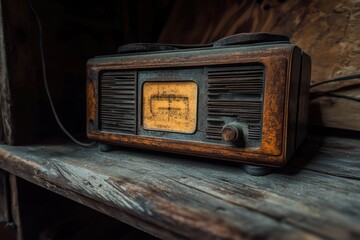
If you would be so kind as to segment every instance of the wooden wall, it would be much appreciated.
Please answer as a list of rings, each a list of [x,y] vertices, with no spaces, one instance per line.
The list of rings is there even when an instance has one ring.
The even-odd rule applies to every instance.
[[[160,42],[183,43],[207,43],[226,36],[242,32],[268,32],[289,35],[291,40],[312,56],[312,83],[351,74],[360,73],[360,2],[349,0],[332,1],[324,0],[294,0],[290,1],[282,0],[260,0],[256,1],[250,0],[241,1],[225,0],[217,0],[211,1],[200,0],[196,1],[177,1],[163,30],[158,40]],[[360,106],[359,102],[344,99],[329,97],[323,97],[312,100],[311,105],[310,122],[316,125],[337,128],[360,130]],[[312,90],[317,91],[324,91],[357,83],[357,86],[344,88],[339,93],[360,98],[360,79],[345,83],[344,82],[325,85]]]
[[[85,135],[85,104],[86,60],[96,55],[114,53],[120,44],[135,42],[206,43],[238,32],[255,32],[262,31],[289,35],[294,42],[304,49],[312,56],[313,64],[312,83],[340,76],[360,72],[360,28],[360,2],[348,0],[333,1],[319,0],[308,1],[296,0],[245,0],[241,1],[227,0],[199,0],[195,1],[167,0],[115,0],[103,2],[92,0],[55,0],[51,1],[31,0],[43,24],[45,53],[50,90],[60,117],[70,131],[81,136]],[[27,5],[28,0],[0,0],[0,80],[2,119],[4,134],[0,133],[0,138],[11,144],[24,144],[54,136],[64,136],[59,129],[50,110],[42,79],[39,49],[38,29],[34,18]],[[321,97],[312,101],[310,119],[313,124],[338,128],[360,130],[360,105],[356,102],[340,98]],[[360,97],[360,89],[355,87],[343,89],[340,93]],[[318,87],[316,91],[345,86],[345,82]]]
[[[31,1],[34,8],[43,26],[43,37],[48,83],[53,100],[59,116],[65,126],[70,132],[79,137],[85,136],[85,110],[86,64],[87,60],[97,55],[111,54],[115,53],[118,46],[125,43],[141,41],[155,42],[162,29],[173,3],[165,0],[137,1],[125,0],[121,1],[115,0],[105,2],[90,0],[56,0],[50,1],[32,0],[0,0],[0,56],[1,60],[0,71],[1,105],[3,116],[4,141],[10,144],[25,144],[60,136],[65,137],[56,123],[44,88],[40,58],[39,37],[39,30],[34,17],[27,3]]]

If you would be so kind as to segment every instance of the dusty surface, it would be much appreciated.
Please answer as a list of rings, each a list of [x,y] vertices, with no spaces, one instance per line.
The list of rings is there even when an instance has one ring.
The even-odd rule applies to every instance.
[[[360,235],[360,189],[359,140],[335,137],[311,136],[307,143],[292,160],[288,167],[263,177],[249,176],[236,165],[219,164],[205,159],[183,157],[175,155],[160,155],[151,151],[128,150],[101,153],[94,149],[86,149],[70,144],[44,145],[17,147],[2,145],[0,149],[0,167],[25,179],[76,201],[164,239],[239,239],[243,238],[254,239],[358,239]]]

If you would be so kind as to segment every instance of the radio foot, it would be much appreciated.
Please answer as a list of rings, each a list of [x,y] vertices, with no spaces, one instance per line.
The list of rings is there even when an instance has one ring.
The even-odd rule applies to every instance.
[[[106,144],[100,144],[102,143],[98,144],[98,150],[101,152],[107,152],[114,151],[119,149],[119,146],[117,146]]]
[[[255,176],[264,176],[269,174],[270,172],[271,174],[272,168],[270,167],[260,166],[250,165],[244,164],[242,167],[245,172],[250,175]]]

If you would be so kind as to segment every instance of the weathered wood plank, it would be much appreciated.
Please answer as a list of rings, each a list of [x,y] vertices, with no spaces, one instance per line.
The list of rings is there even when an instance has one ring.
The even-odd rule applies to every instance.
[[[2,67],[5,75],[1,86],[2,90],[1,92],[5,135],[5,140],[8,144],[23,143],[27,141],[33,137],[36,131],[35,124],[36,113],[41,111],[41,107],[37,105],[40,99],[42,88],[39,87],[41,72],[38,54],[38,38],[36,34],[38,30],[32,21],[33,17],[30,12],[27,1],[19,0],[11,1],[1,0],[3,21],[1,22],[3,34],[2,43],[3,47],[3,51],[2,55],[6,58]]]
[[[66,193],[68,189],[75,194],[75,200],[87,204],[87,197],[106,205],[105,209],[111,207],[113,212],[108,210],[104,211],[112,216],[116,216],[115,209],[121,214],[125,213],[156,225],[161,225],[162,229],[144,229],[147,231],[160,237],[166,236],[170,233],[172,237],[180,235],[176,238],[191,238],[195,239],[202,235],[210,238],[231,239],[229,238],[239,239],[250,234],[254,237],[261,236],[269,236],[273,229],[277,228],[277,233],[290,238],[294,232],[298,232],[298,236],[304,237],[308,235],[300,230],[294,229],[273,219],[240,207],[231,210],[232,205],[207,195],[207,193],[195,192],[190,188],[177,183],[170,179],[164,178],[160,175],[147,173],[144,177],[143,169],[135,170],[125,167],[120,167],[127,173],[125,177],[117,174],[108,175],[103,173],[94,173],[93,170],[84,168],[81,163],[74,161],[71,165],[54,159],[43,161],[39,159],[41,166],[31,160],[30,165],[22,165],[19,158],[11,156],[13,162],[18,162],[17,168],[32,169],[35,176],[30,177],[26,172],[22,177],[53,190],[58,193],[59,188]],[[113,163],[107,161],[106,171],[113,169]],[[136,219],[130,222],[138,222],[133,226],[143,227]],[[43,164],[48,165],[50,169],[42,169]],[[258,229],[255,233],[250,230],[254,228]],[[43,147],[34,151],[44,151]],[[216,216],[213,211],[220,211]],[[135,156],[137,161],[143,159]],[[95,209],[99,209],[96,202]],[[121,216],[119,220],[125,220]],[[200,208],[206,206],[205,210]],[[66,149],[57,149],[62,151]]]
[[[7,63],[6,50],[5,40],[4,33],[5,29],[4,28],[4,23],[3,4],[0,0],[0,108],[1,112],[0,117],[1,117],[0,124],[1,129],[0,130],[1,140],[4,140],[9,143],[13,141],[12,123],[11,104],[11,97],[9,85],[9,80]]]
[[[70,144],[20,147],[0,146],[0,167],[32,182],[98,210],[162,238],[217,238],[222,239],[261,238],[292,239],[296,238],[355,239],[360,236],[360,182],[357,178],[360,172],[358,157],[360,140],[329,137],[324,138],[313,136],[292,161],[291,166],[264,177],[255,177],[247,175],[235,165],[226,165],[204,159],[154,153],[149,151],[123,150],[100,154],[96,149],[88,150]],[[342,142],[338,150],[333,147],[336,142]]]
[[[346,139],[346,141],[340,137],[325,138],[324,136],[312,136],[312,140],[305,144],[304,147],[299,150],[293,160],[293,161],[289,164],[301,169],[307,169],[313,171],[346,178],[360,180],[360,144],[358,139]]]

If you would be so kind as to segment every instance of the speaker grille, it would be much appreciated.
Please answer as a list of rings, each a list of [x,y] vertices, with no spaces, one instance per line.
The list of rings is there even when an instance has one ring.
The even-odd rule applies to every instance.
[[[221,131],[223,126],[230,122],[237,121],[248,125],[248,141],[259,141],[261,137],[262,105],[264,78],[264,66],[259,64],[254,65],[240,66],[215,67],[207,68],[208,84],[208,90],[207,94],[208,98],[207,105],[208,110],[207,127],[206,131],[207,139],[217,140],[221,140]]]
[[[100,74],[99,81],[99,122],[99,129],[105,131],[112,131],[129,134],[135,134],[136,132],[136,81],[136,71],[105,71]]]

